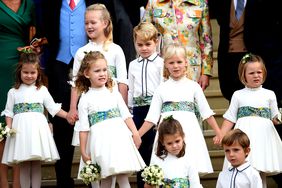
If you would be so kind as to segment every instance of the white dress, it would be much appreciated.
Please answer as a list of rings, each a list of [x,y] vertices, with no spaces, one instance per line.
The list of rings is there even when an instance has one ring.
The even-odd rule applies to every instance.
[[[217,181],[216,188],[261,188],[263,187],[261,178],[258,171],[251,166],[249,162],[247,162],[243,164],[236,168],[232,167],[230,167],[221,172],[220,173]]]
[[[172,187],[187,187],[187,184],[181,184],[181,179],[188,179],[189,181],[189,188],[202,188],[197,170],[193,167],[189,161],[182,157],[179,158],[175,156],[168,153],[168,155],[163,159],[160,158],[156,156],[151,160],[150,165],[158,165],[163,170],[164,174],[164,178],[166,178],[170,180],[174,180],[172,184],[168,184]]]
[[[73,75],[73,79],[69,83],[74,87],[76,87],[74,83],[76,79],[76,77],[81,65],[81,63],[85,55],[85,52],[95,51],[99,51],[100,52],[104,55],[107,62],[108,67],[114,82],[114,88],[117,92],[118,90],[118,83],[128,84],[127,77],[126,61],[124,53],[121,47],[118,45],[114,43],[109,43],[107,51],[104,50],[102,44],[98,44],[89,40],[89,42],[84,46],[78,49],[75,55],[72,74]],[[74,132],[72,142],[73,147],[74,146],[79,146],[79,132],[75,131]],[[77,127],[78,122],[74,123]]]
[[[164,117],[171,115],[181,123],[185,135],[186,151],[185,155],[188,159],[195,167],[198,172],[202,174],[208,173],[212,173],[213,169],[208,151],[203,134],[200,127],[197,117],[193,111],[186,110],[168,111],[162,112],[162,107],[164,103],[169,102],[177,102],[192,103],[197,102],[202,119],[206,119],[214,114],[209,105],[199,84],[183,76],[183,78],[177,81],[170,78],[159,86],[155,92],[152,101],[149,111],[145,120],[153,123],[157,125],[160,118],[160,123]],[[153,152],[155,153],[157,143],[156,139],[158,136],[158,132],[155,138],[154,147]],[[181,106],[186,108],[186,105]]]
[[[49,113],[53,116],[59,112],[61,108],[61,104],[56,104],[45,86],[41,86],[38,90],[35,85],[27,85],[23,84],[17,89],[13,88],[9,90],[6,107],[2,114],[13,119],[12,124],[12,128],[16,129],[17,133],[14,137],[8,137],[6,141],[2,162],[2,163],[9,164],[35,160],[49,161],[59,160],[59,155],[52,135],[45,115],[43,113],[44,106]]]
[[[261,87],[252,89],[250,88],[245,88],[237,91],[233,94],[230,105],[223,117],[231,122],[235,123],[235,127],[241,130],[247,134],[250,140],[250,145],[251,151],[247,159],[248,159],[253,167],[260,171],[270,174],[276,174],[282,171],[282,143],[280,138],[271,120],[279,113],[277,105],[276,97],[273,91],[269,90],[268,90]],[[252,112],[253,114],[249,115],[245,115],[251,110],[249,109],[255,109],[259,112]],[[269,109],[269,112],[266,113],[263,109]],[[260,113],[262,115],[253,115],[256,113]],[[246,109],[242,110],[240,114],[239,109]],[[261,116],[266,116],[267,114],[268,118]],[[240,117],[238,119],[238,114]]]
[[[120,93],[115,91],[111,92],[105,87],[101,88],[90,88],[86,93],[81,96],[78,106],[79,118],[79,124],[75,127],[76,131],[89,131],[87,149],[90,154],[92,161],[97,162],[101,168],[101,177],[104,178],[112,175],[124,173],[129,173],[141,170],[146,166],[133,141],[131,132],[125,123],[124,120],[132,117]],[[93,117],[94,122],[88,117]],[[110,111],[112,113],[103,113]]]

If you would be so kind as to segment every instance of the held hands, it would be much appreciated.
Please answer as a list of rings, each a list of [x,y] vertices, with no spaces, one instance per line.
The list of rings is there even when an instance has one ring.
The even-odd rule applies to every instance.
[[[78,113],[76,109],[74,110],[70,110],[67,115],[66,118],[69,124],[74,125],[75,123],[78,119]]]

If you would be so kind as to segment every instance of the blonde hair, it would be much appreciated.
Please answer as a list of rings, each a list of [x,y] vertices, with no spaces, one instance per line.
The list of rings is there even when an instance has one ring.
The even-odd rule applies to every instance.
[[[89,70],[92,64],[97,62],[97,60],[102,59],[106,61],[104,62],[107,62],[104,56],[101,52],[97,51],[91,51],[87,53],[86,54],[81,63],[81,64],[80,68],[77,74],[77,78],[75,82],[76,87],[80,93],[88,91],[88,90],[91,85],[91,83],[89,79],[85,77],[85,72]],[[110,75],[109,70],[108,72],[108,76],[107,80],[106,87],[112,90],[113,86],[113,81]]]
[[[184,46],[178,43],[174,43],[167,45],[163,50],[162,52],[162,56],[165,62],[169,59],[173,57],[173,56],[182,57],[187,61],[187,56],[187,52]],[[170,74],[167,68],[164,65],[164,70],[163,75],[165,79],[168,79],[170,75]],[[186,73],[186,77],[190,79],[191,79],[191,72],[189,70],[189,63],[187,62]]]
[[[108,10],[104,4],[102,4],[96,3],[98,4],[94,4],[87,7],[85,14],[90,11],[100,11],[101,13],[101,20],[107,22],[107,26],[104,30],[104,34],[106,38],[106,40],[103,45],[103,50],[108,51],[108,45],[112,43],[113,41],[113,26],[110,14]]]
[[[242,84],[246,85],[247,83],[245,75],[246,71],[246,69],[247,65],[253,63],[257,63],[257,62],[261,64],[261,66],[263,73],[263,78],[262,83],[264,83],[267,75],[267,71],[263,60],[260,56],[252,54],[246,54],[241,60],[238,69],[238,75],[240,80]]]
[[[141,22],[136,26],[135,26],[133,30],[133,34],[134,42],[136,42],[138,36],[142,41],[147,41],[152,40],[156,42],[157,42],[158,36],[158,32],[154,25],[152,23],[148,22]]]

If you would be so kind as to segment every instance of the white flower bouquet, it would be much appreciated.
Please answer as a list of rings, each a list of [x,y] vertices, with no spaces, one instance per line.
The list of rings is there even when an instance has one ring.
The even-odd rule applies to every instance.
[[[141,178],[142,177],[144,182],[150,185],[155,186],[159,186],[164,184],[164,174],[162,169],[157,165],[152,165],[147,167],[146,167],[141,174]]]
[[[93,164],[90,160],[88,161],[87,161],[85,166],[84,166],[80,172],[80,177],[81,177],[83,182],[87,185],[88,185],[92,182],[96,181],[100,179],[100,174],[101,170],[100,166],[97,163]]]
[[[0,123],[0,142],[4,140],[5,139],[10,136],[14,136],[16,133],[15,129],[11,129],[3,123]]]

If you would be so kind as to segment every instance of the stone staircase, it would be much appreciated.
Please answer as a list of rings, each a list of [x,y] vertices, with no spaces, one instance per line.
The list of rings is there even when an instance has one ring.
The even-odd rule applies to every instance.
[[[216,113],[215,117],[218,124],[221,125],[223,120],[222,116],[228,106],[228,101],[222,97],[222,95],[220,91],[217,73],[217,63],[216,59],[217,55],[218,37],[218,33],[219,33],[217,24],[215,20],[212,20],[213,37],[214,45],[214,52],[215,62],[213,71],[213,76],[210,81],[210,85],[205,92],[205,94],[211,107],[214,111]],[[206,175],[201,177],[201,182],[204,188],[215,188],[218,175],[221,170],[223,165],[224,155],[222,148],[213,144],[212,140],[214,133],[206,123],[204,122],[203,126],[205,139],[208,147],[214,170],[214,173]],[[56,184],[56,179],[54,167],[54,163],[42,163],[42,187],[47,188],[54,188]],[[81,180],[76,179],[77,175],[80,157],[79,148],[76,149],[73,161],[72,175],[75,179],[75,183],[77,188],[84,188],[86,187]],[[278,187],[270,176],[267,180],[268,188],[278,188]],[[134,174],[130,178],[130,183],[131,181],[132,188],[136,188],[136,178]]]

